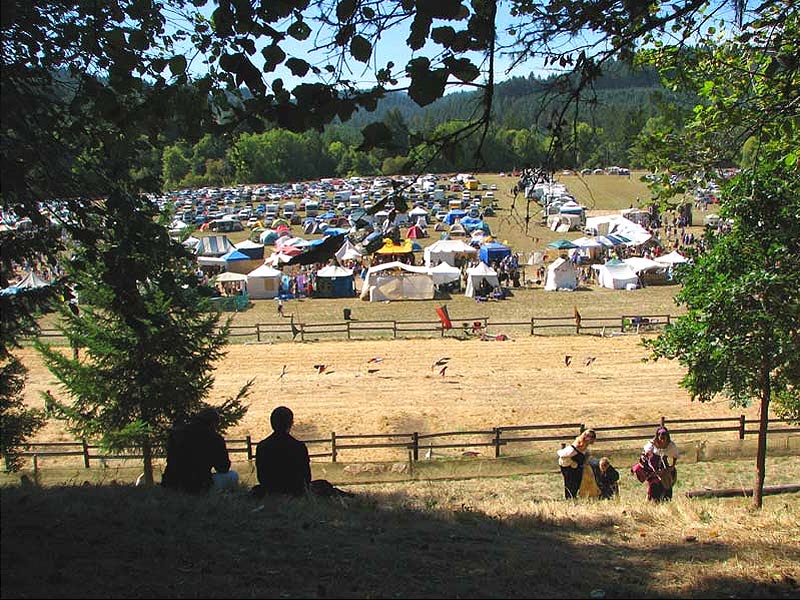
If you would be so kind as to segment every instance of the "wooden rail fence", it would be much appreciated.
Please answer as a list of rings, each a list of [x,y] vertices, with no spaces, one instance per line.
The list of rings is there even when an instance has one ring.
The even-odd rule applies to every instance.
[[[556,424],[514,425],[474,431],[457,431],[422,434],[418,432],[371,434],[349,434],[339,435],[332,431],[330,438],[303,440],[311,449],[310,458],[330,458],[331,462],[337,462],[341,451],[368,451],[380,448],[397,449],[409,454],[414,461],[420,460],[420,451],[433,453],[446,449],[491,447],[495,457],[500,457],[502,448],[516,444],[529,443],[570,441],[586,428],[584,423],[560,423]],[[734,432],[740,440],[758,433],[758,420],[747,421],[745,415],[735,417],[668,420],[663,416],[659,423],[648,423],[594,427],[601,443],[650,439],[656,426],[669,423],[672,436],[691,433],[707,433]],[[39,469],[39,461],[44,458],[65,457],[82,457],[84,467],[88,469],[95,465],[104,466],[108,461],[126,459],[141,459],[142,455],[137,453],[121,454],[100,454],[100,446],[83,440],[72,442],[30,442],[20,456],[33,458],[34,470]],[[226,439],[230,455],[244,454],[249,462],[254,460],[256,443],[249,435],[244,438]],[[800,428],[783,419],[769,419],[770,433],[800,433]],[[164,454],[156,454],[155,458],[164,458]]]
[[[452,328],[446,329],[439,320],[400,321],[392,320],[346,320],[339,322],[317,323],[295,323],[289,322],[259,323],[252,325],[231,325],[229,335],[232,341],[243,341],[247,338],[258,342],[288,340],[303,341],[329,335],[333,339],[364,339],[377,336],[385,336],[393,338],[426,337],[456,335],[482,335],[491,330],[495,333],[502,333],[502,329],[513,328],[515,332],[524,332],[530,335],[561,335],[585,332],[608,334],[621,333],[638,333],[656,330],[670,323],[672,318],[670,314],[640,314],[591,317],[582,317],[579,329],[575,326],[574,316],[536,317],[520,321],[492,321],[486,316],[451,318]],[[64,338],[58,329],[41,329],[38,335],[43,338]]]

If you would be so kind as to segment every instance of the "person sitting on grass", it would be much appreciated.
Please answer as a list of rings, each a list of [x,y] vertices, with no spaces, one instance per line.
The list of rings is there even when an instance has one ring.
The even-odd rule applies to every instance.
[[[205,408],[199,412],[185,425],[176,427],[170,432],[167,444],[167,461],[161,485],[166,488],[192,493],[202,493],[212,489],[235,489],[238,485],[238,473],[230,469],[231,463],[224,439],[217,431],[220,421],[219,413],[213,408]]]
[[[293,413],[288,407],[280,406],[272,411],[270,418],[273,433],[257,444],[256,453],[256,465],[258,484],[253,490],[253,494],[258,497],[271,493],[284,494],[294,496],[302,496],[307,493],[311,480],[310,460],[307,446],[290,434],[294,418]]]
[[[280,406],[272,411],[270,418],[273,433],[258,444],[256,452],[256,466],[258,483],[252,490],[253,497],[260,498],[268,494],[281,494],[296,497],[304,496],[310,494],[323,497],[342,497],[354,495],[337,488],[326,480],[311,480],[310,458],[306,444],[290,435],[294,419],[293,413],[288,407]]]

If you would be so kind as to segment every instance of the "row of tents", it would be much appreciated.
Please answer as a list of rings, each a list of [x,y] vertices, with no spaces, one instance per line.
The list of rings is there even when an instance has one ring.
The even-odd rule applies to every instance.
[[[658,257],[654,260],[641,257],[633,257],[620,260],[615,258],[603,264],[592,265],[592,269],[596,271],[597,285],[611,289],[636,289],[644,280],[653,283],[667,283],[671,281],[672,271],[676,265],[688,262],[688,259],[678,252],[674,251],[669,254]],[[579,285],[578,274],[573,264],[569,259],[560,257],[548,266],[544,289],[548,291],[567,290],[575,290]]]
[[[376,302],[404,300],[434,299],[437,286],[459,281],[461,277],[461,269],[444,262],[431,267],[409,265],[398,260],[369,267],[366,273],[361,293],[361,299]],[[245,283],[249,299],[266,299],[281,296],[283,272],[268,265],[263,264],[247,274],[223,272],[214,279],[218,283],[232,282]],[[315,297],[355,297],[355,275],[354,270],[339,266],[329,265],[317,271]],[[482,261],[467,270],[467,275],[465,295],[473,298],[481,288],[484,280],[492,289],[500,285],[497,272]]]

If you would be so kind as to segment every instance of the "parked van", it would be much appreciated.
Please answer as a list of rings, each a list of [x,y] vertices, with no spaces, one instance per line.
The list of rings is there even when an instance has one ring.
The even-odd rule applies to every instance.
[[[265,205],[264,216],[274,219],[278,217],[279,211],[279,204],[275,203],[269,203]]]
[[[313,217],[319,215],[319,202],[310,200],[305,203],[305,210],[306,216]]]
[[[297,210],[297,206],[295,202],[286,202],[283,207],[283,217],[288,220],[291,221],[295,214]]]

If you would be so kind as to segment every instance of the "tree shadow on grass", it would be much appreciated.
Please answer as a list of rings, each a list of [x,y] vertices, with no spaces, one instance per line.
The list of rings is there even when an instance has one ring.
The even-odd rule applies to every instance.
[[[456,511],[404,507],[402,494],[366,494],[342,500],[268,498],[260,504],[243,493],[191,497],[162,490],[117,486],[52,488],[3,488],[2,493],[2,597],[19,597],[183,597],[488,598],[537,597],[586,598],[599,589],[609,598],[725,597],[786,598],[798,592],[788,581],[765,584],[750,578],[715,577],[711,565],[735,558],[736,550],[721,542],[703,546],[660,544],[656,535],[646,553],[637,555],[617,536],[613,518],[557,523],[533,517],[496,518],[465,507]],[[663,578],[683,563],[709,568],[709,574],[688,587],[676,588]],[[753,555],[767,551],[767,545],[753,539]]]

